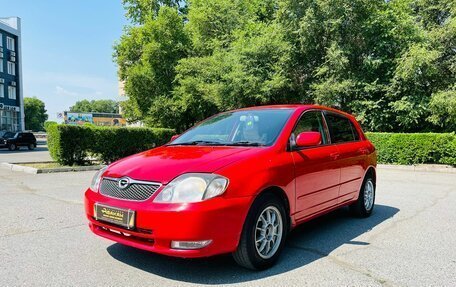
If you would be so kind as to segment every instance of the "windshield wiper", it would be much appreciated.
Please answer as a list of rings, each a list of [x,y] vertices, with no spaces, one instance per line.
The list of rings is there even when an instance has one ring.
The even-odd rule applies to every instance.
[[[222,145],[222,143],[214,141],[210,141],[198,140],[197,141],[193,141],[180,143],[174,143],[168,144],[168,146],[179,145]]]
[[[256,142],[246,141],[237,141],[239,142],[226,143],[226,145],[233,146],[265,146],[265,144],[260,143]]]

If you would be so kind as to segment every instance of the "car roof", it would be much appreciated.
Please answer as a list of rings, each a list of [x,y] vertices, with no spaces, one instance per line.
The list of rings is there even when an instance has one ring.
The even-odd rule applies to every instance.
[[[243,108],[235,110],[236,111],[251,110],[274,109],[284,109],[303,110],[301,111],[312,109],[317,109],[329,111],[341,114],[347,117],[354,118],[353,115],[347,113],[343,111],[328,107],[319,105],[309,104],[280,104],[278,105],[271,105],[255,106]]]

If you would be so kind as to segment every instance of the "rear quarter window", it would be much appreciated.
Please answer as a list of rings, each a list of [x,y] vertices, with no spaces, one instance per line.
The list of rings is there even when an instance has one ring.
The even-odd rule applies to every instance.
[[[327,113],[325,116],[329,130],[332,143],[341,143],[345,142],[358,141],[360,138],[359,134],[354,125],[349,119],[341,115],[331,113]]]

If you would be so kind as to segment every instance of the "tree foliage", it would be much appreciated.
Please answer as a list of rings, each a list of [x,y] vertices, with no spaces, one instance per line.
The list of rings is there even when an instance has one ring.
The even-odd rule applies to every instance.
[[[115,47],[114,56],[120,68],[119,73],[120,79],[125,81],[125,90],[129,97],[128,104],[123,106],[128,106],[126,116],[130,119],[143,119],[149,123],[159,125],[160,118],[151,117],[150,109],[158,105],[162,105],[163,100],[172,97],[173,83],[176,76],[176,66],[179,60],[186,57],[189,51],[190,43],[188,36],[185,32],[183,18],[178,14],[177,10],[166,6],[161,6],[156,18],[148,17],[143,25],[130,27],[122,37]]]
[[[308,0],[211,0],[171,1],[143,0],[123,0],[127,14],[133,25],[127,27],[124,34],[115,46],[114,58],[119,67],[119,75],[126,83],[126,92],[129,98],[123,105],[126,117],[131,121],[142,120],[148,125],[173,128],[182,130],[216,112],[253,105],[304,102],[333,106],[355,114],[366,129],[376,131],[450,131],[456,127],[454,113],[456,66],[456,2],[449,0]]]
[[[113,100],[83,100],[81,101],[77,101],[74,105],[70,107],[70,112],[77,112],[82,113],[87,112],[110,113],[118,113],[119,111],[119,103]]]
[[[44,131],[44,124],[48,117],[44,102],[40,100],[35,97],[31,98],[26,97],[24,100],[25,127],[26,130],[40,131]]]
[[[148,18],[157,18],[160,7],[165,6],[173,7],[178,9],[178,11],[185,14],[186,12],[187,6],[185,1],[175,0],[121,0],[124,6],[126,11],[126,17],[130,19],[133,23],[138,24],[144,24]]]

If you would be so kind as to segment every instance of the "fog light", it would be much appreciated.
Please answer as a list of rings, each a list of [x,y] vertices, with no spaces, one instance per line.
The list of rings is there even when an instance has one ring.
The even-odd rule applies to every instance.
[[[200,249],[205,247],[209,245],[212,241],[213,240],[205,240],[201,241],[172,241],[171,244],[171,248],[174,249]]]

